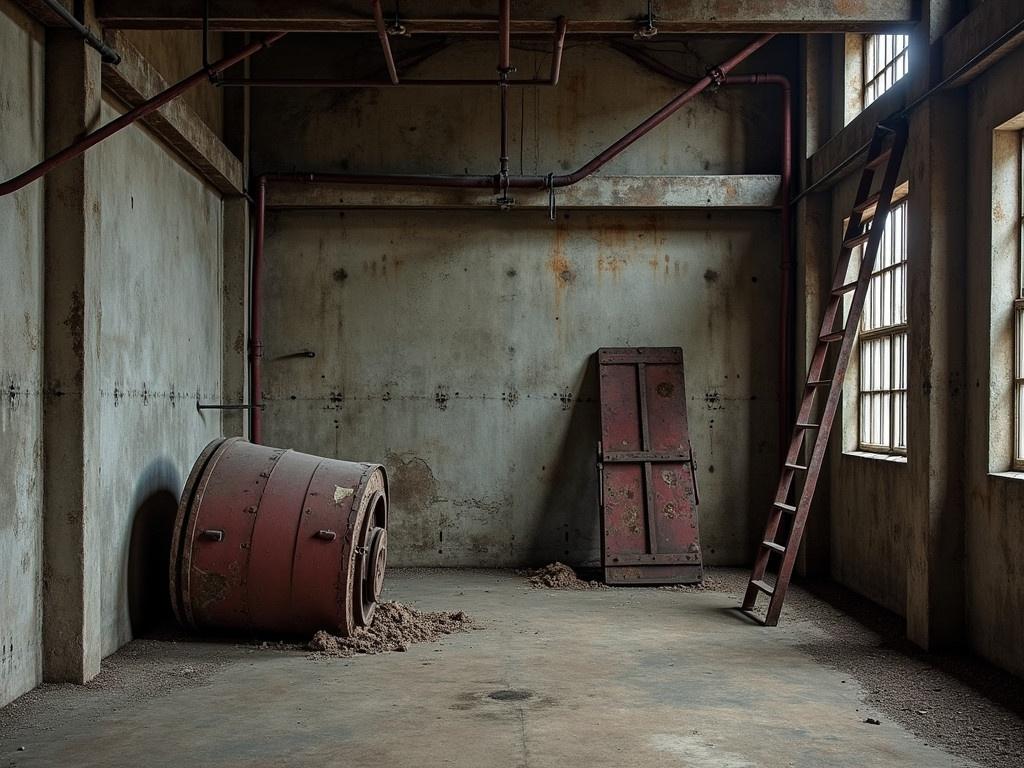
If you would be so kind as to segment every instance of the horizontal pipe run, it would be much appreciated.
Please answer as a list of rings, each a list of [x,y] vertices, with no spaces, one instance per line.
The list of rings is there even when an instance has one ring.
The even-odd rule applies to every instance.
[[[676,97],[621,138],[571,174],[543,176],[510,175],[507,180],[508,188],[531,189],[544,189],[570,186],[589,176],[668,118],[712,83],[712,77],[706,74],[682,94]],[[499,190],[499,174],[489,175],[382,174],[320,173],[289,173],[285,174],[267,174],[264,178],[268,181],[303,183],[328,183],[362,185],[433,187]],[[774,36],[769,34],[760,37],[718,67],[718,71],[727,76],[728,72],[769,41]]]
[[[142,118],[150,114],[203,81],[229,68],[282,38],[287,33],[275,33],[262,40],[246,46],[236,53],[221,59],[201,69],[72,144],[12,179],[0,185],[0,197],[16,192],[66,162],[77,157],[93,146]]]
[[[84,39],[86,43],[100,53],[103,62],[108,64],[115,65],[119,64],[121,60],[121,55],[79,20],[63,4],[60,0],[43,0],[44,4],[52,11],[61,18]]]
[[[380,41],[390,82],[393,86],[399,84],[399,79],[396,66],[390,45],[387,28],[386,24],[384,20],[383,11],[380,0],[371,0],[372,8],[378,36]]]
[[[310,78],[242,78],[226,79],[216,81],[216,86],[235,87],[289,87],[300,88],[379,89],[421,87],[496,87],[502,83],[497,79],[402,79],[396,84],[387,81]],[[556,84],[549,79],[507,80],[508,86],[550,86]]]

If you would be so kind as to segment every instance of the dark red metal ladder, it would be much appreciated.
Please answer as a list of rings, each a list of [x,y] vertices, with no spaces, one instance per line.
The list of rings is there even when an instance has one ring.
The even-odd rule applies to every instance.
[[[759,592],[770,598],[763,624],[774,627],[778,622],[826,451],[832,426],[842,395],[843,382],[852,352],[875,261],[890,208],[907,139],[907,127],[904,120],[877,126],[870,144],[852,212],[848,221],[814,353],[812,357],[796,422],[765,529],[742,605],[744,611],[753,611]],[[846,283],[854,249],[864,246],[857,279]],[[781,556],[774,584],[766,579],[772,554]],[[783,515],[791,518],[788,534],[778,541]],[[818,394],[828,391],[820,415],[815,416]],[[806,465],[799,462],[806,444],[811,446],[809,460]],[[872,191],[878,169],[884,169],[878,191]],[[794,481],[799,473],[805,473],[803,487],[797,489]],[[843,310],[850,293],[849,308],[844,319]],[[839,345],[837,354],[829,354],[832,345]],[[806,438],[809,432],[816,433],[812,442]]]

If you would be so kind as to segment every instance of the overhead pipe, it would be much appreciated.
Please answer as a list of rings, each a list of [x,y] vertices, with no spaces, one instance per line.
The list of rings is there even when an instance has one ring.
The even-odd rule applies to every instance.
[[[250,378],[251,398],[262,404],[261,381],[262,365],[262,281],[267,184],[271,182],[331,183],[366,185],[467,188],[500,190],[498,175],[358,174],[337,174],[294,173],[290,174],[264,174],[259,177],[256,210],[256,229],[254,241],[252,270]],[[685,104],[712,84],[724,82],[730,71],[772,39],[772,33],[761,36],[694,83],[686,90],[577,170],[569,174],[541,176],[508,176],[508,188],[554,189],[573,185],[593,173],[667,119]],[[250,439],[258,443],[262,436],[262,408],[254,408],[250,413]]]
[[[386,22],[385,22],[380,0],[371,0],[372,8],[378,36],[381,44],[389,79],[392,85],[397,85],[399,82],[398,74],[390,44]]]
[[[506,209],[514,202],[508,195],[509,166],[508,143],[508,81],[512,71],[510,37],[511,19],[511,0],[499,0],[499,60],[498,65],[500,100],[500,116],[499,163],[498,182],[500,197],[496,200],[501,209]]]
[[[64,5],[60,0],[43,0],[43,4],[50,10],[61,18],[74,30],[81,36],[88,45],[100,53],[103,62],[108,64],[115,65],[119,64],[121,60],[121,55],[90,29],[71,12]]]
[[[155,111],[200,83],[227,69],[281,39],[287,33],[282,32],[271,34],[263,40],[249,44],[236,53],[222,58],[171,86],[98,129],[86,135],[71,145],[51,156],[19,175],[0,185],[0,197],[16,192],[68,161],[77,157],[93,146]]]
[[[789,79],[782,74],[758,74],[727,76],[721,86],[770,85],[780,88],[782,120],[781,134],[780,217],[781,276],[779,317],[778,321],[780,346],[778,381],[779,416],[778,433],[779,446],[784,458],[790,435],[790,428],[793,419],[790,394],[794,353],[791,326],[795,307],[791,306],[792,300],[792,270],[794,263],[791,240],[792,106],[792,88]],[[613,42],[612,47],[649,69],[677,82],[692,83],[694,79],[673,68],[642,50],[631,46]]]
[[[366,79],[306,78],[221,78],[214,83],[219,87],[324,88],[351,89],[430,87],[493,87],[499,84],[499,80],[483,78],[443,79],[417,79],[399,78],[398,82]],[[556,86],[559,82],[565,39],[568,28],[568,20],[564,17],[559,17],[556,22],[552,48],[552,61],[548,78],[515,79],[509,78],[505,81],[508,86]]]

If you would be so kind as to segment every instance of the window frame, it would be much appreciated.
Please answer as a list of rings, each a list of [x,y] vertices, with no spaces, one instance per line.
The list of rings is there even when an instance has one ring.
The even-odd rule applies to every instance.
[[[1013,302],[1013,342],[1014,348],[1012,378],[1013,428],[1011,436],[1011,468],[1015,471],[1024,471],[1024,129],[1018,132],[1018,170],[1020,174],[1020,182],[1017,190],[1019,205],[1017,271],[1018,284],[1016,297]]]
[[[906,34],[873,34],[864,35],[861,52],[862,68],[861,100],[863,109],[869,106],[908,74],[910,66],[910,36]],[[884,85],[884,78],[891,72],[893,76],[892,80],[888,85]],[[881,62],[876,70],[871,73],[870,66],[873,61]],[[881,56],[874,55],[878,45],[882,45],[883,51]],[[904,45],[897,50],[900,41]],[[889,50],[894,51],[890,56]]]
[[[865,329],[867,317],[867,300],[859,321],[857,345],[858,365],[856,388],[857,409],[856,422],[856,451],[880,455],[905,457],[909,447],[895,445],[898,395],[902,395],[904,412],[903,429],[905,439],[907,435],[908,374],[909,359],[903,368],[902,387],[895,387],[901,348],[899,337],[902,337],[902,358],[909,354],[909,324],[907,319],[888,325]],[[876,277],[891,273],[902,267],[904,271],[903,298],[904,319],[908,316],[907,277],[909,270],[909,254],[907,246],[907,224],[909,208],[909,186],[904,183],[895,189],[886,225],[892,221],[891,214],[898,208],[903,208],[902,249],[902,258],[877,270],[873,269],[869,281],[874,281]],[[889,387],[885,389],[864,390],[863,343],[885,338],[889,340],[888,349]],[[888,443],[873,443],[864,440],[863,410],[866,397],[877,393],[889,394]],[[875,213],[873,209],[866,213],[863,220],[866,225],[872,223]],[[863,246],[858,246],[858,263],[863,254]],[[890,302],[895,302],[895,294],[890,296]]]

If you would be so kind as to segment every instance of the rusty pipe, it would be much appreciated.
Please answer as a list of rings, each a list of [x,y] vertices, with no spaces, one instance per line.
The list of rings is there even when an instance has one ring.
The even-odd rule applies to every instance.
[[[0,185],[0,197],[16,192],[68,161],[77,157],[93,146],[142,118],[150,114],[203,81],[229,68],[282,38],[287,33],[281,32],[269,35],[264,39],[246,46],[236,53],[222,58],[206,67],[202,68],[98,129],[86,135],[74,143],[13,178]]]
[[[509,188],[545,189],[570,186],[589,176],[661,123],[712,83],[711,75],[706,75],[603,151],[571,174],[544,176],[517,175],[508,177]],[[327,183],[365,185],[490,189],[497,190],[498,175],[379,174],[337,173],[290,173],[286,174],[266,174],[264,178],[270,181],[305,183]],[[773,35],[767,34],[748,45],[716,69],[725,74],[765,44]]]
[[[794,419],[791,396],[793,363],[795,356],[795,346],[792,334],[795,306],[791,306],[793,294],[792,288],[794,260],[791,239],[791,202],[790,198],[792,162],[792,89],[788,77],[776,74],[754,74],[727,78],[725,85],[773,85],[779,87],[781,95],[782,127],[780,190],[780,237],[781,259],[779,326],[780,353],[778,379],[779,416],[778,437],[782,461],[786,460],[791,427]]]
[[[266,178],[261,176],[258,181],[255,216],[253,253],[251,273],[250,346],[249,354],[250,370],[250,402],[257,406],[250,411],[250,441],[257,444],[262,442],[262,364],[263,352],[262,329],[262,280],[264,264],[264,250],[266,203]]]
[[[380,41],[390,82],[394,85],[399,84],[399,79],[389,40],[387,28],[383,15],[383,11],[380,0],[371,0],[372,8],[378,36]]]
[[[511,29],[511,0],[499,0],[499,55],[498,72],[506,75],[512,71],[511,58],[510,33]]]
[[[221,78],[214,83],[219,87],[269,87],[364,89],[400,87],[494,87],[502,82],[497,79],[414,79],[400,78],[398,82],[379,80],[325,78]],[[565,39],[568,28],[568,20],[564,17],[558,17],[553,40],[551,70],[548,78],[516,79],[509,78],[505,81],[508,86],[554,86],[558,84],[563,56]]]
[[[42,0],[47,8],[65,21],[76,33],[80,35],[87,44],[95,50],[100,53],[102,61],[107,64],[116,65],[120,63],[121,57],[119,53],[111,47],[100,37],[89,28],[59,0]]]
[[[499,175],[478,175],[474,176],[413,174],[400,175],[378,174],[264,174],[259,178],[252,270],[251,324],[250,385],[252,390],[251,399],[255,402],[261,401],[261,395],[257,390],[261,383],[262,325],[258,316],[262,314],[262,297],[261,284],[264,248],[264,226],[266,207],[266,184],[271,181],[310,183],[316,182],[350,184],[491,189],[496,192],[500,190]],[[509,176],[506,180],[507,187],[545,189],[572,185],[588,176],[662,122],[713,82],[711,75],[706,75],[635,128],[572,174],[556,176]],[[768,34],[760,37],[721,65],[717,70],[724,75],[768,42],[774,35]],[[262,409],[256,408],[251,411],[251,440],[258,443],[262,432]]]
[[[215,84],[219,87],[287,87],[302,88],[379,89],[422,87],[494,87],[500,84],[499,79],[402,79],[396,84],[386,81],[319,78],[232,78],[218,80]],[[549,86],[557,84],[549,79],[508,79],[507,86]]]

